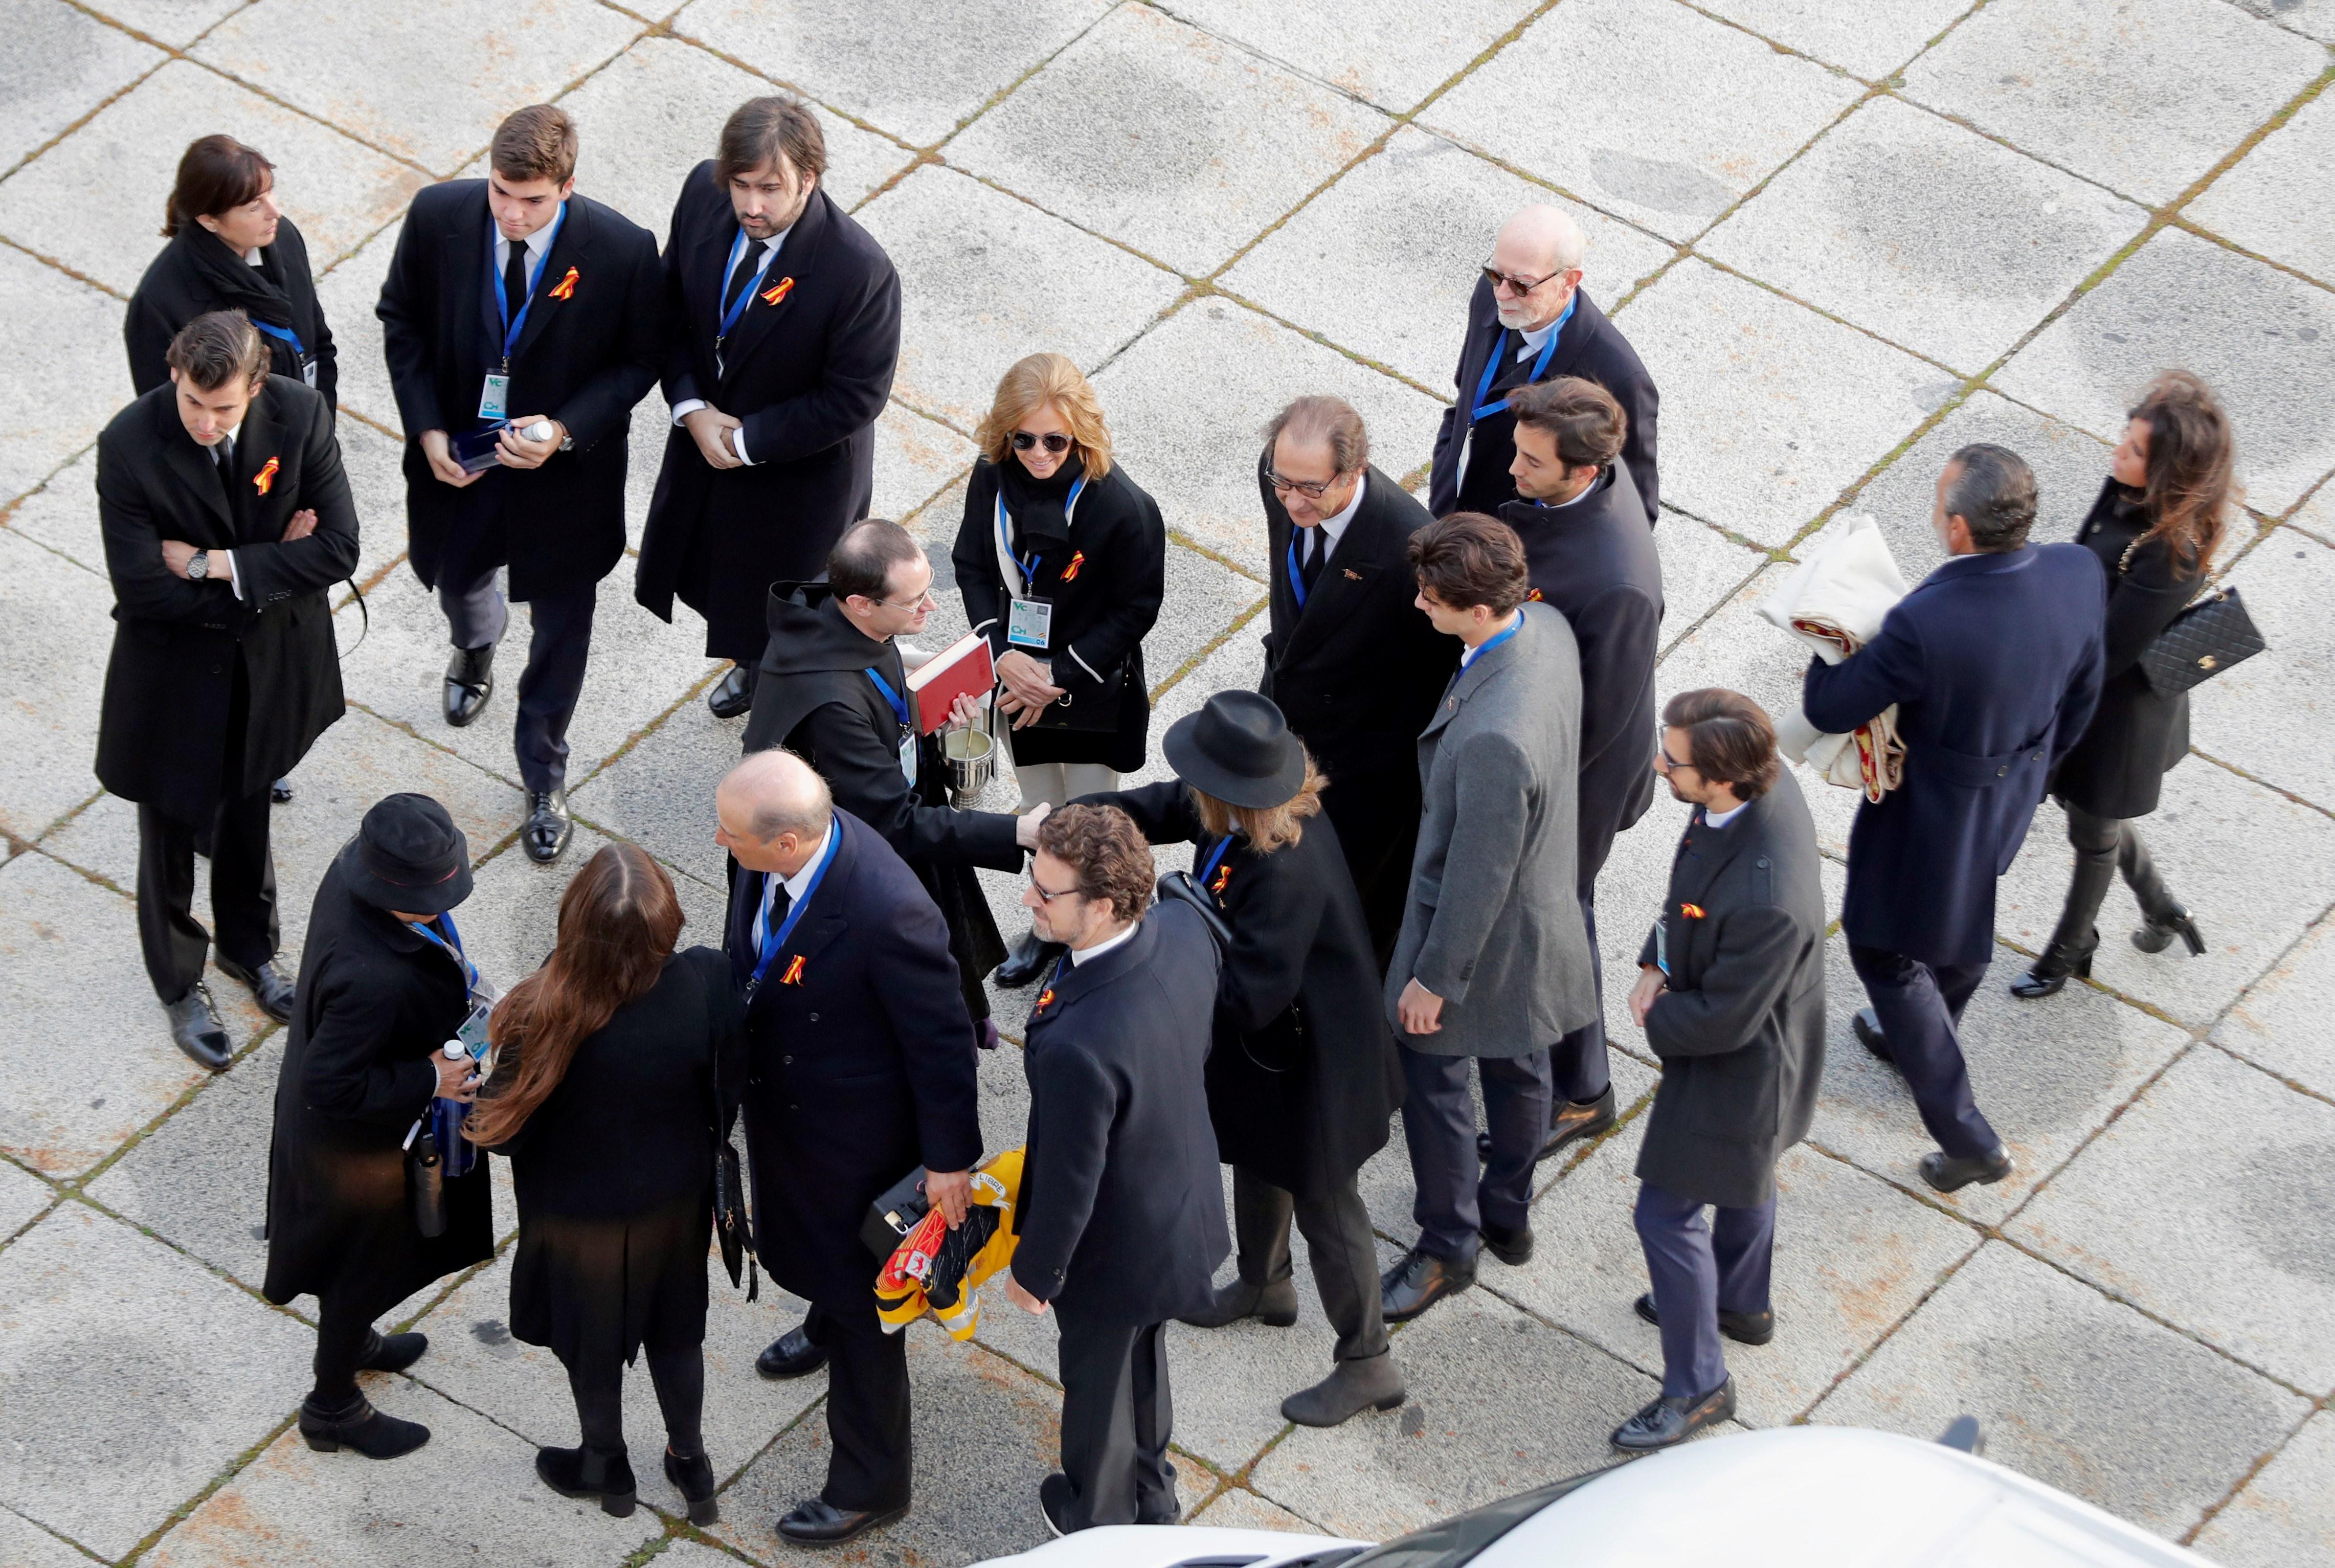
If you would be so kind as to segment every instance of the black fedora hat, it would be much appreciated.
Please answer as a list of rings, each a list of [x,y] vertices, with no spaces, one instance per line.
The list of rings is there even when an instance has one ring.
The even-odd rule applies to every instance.
[[[466,839],[440,802],[421,793],[397,793],[385,798],[367,810],[358,832],[337,855],[336,866],[353,895],[386,911],[436,915],[460,905],[471,892],[472,876]]]
[[[1213,694],[1200,710],[1170,725],[1163,739],[1163,750],[1171,767],[1185,782],[1232,806],[1267,810],[1296,797],[1306,777],[1303,744],[1291,733],[1278,705],[1258,692],[1232,689]]]

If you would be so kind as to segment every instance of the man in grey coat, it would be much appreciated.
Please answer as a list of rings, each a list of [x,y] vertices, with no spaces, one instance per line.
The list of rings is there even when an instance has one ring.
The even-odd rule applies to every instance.
[[[1419,741],[1424,807],[1407,905],[1386,983],[1407,1079],[1404,1128],[1417,1188],[1418,1242],[1381,1281],[1385,1321],[1403,1322],[1473,1282],[1480,1245],[1511,1266],[1528,1260],[1534,1242],[1527,1217],[1534,1166],[1550,1120],[1549,1046],[1597,1015],[1591,957],[1575,886],[1581,683],[1576,641],[1562,614],[1530,602],[1525,547],[1510,527],[1481,514],[1458,513],[1418,531],[1408,550],[1419,584],[1418,605],[1439,631],[1462,642],[1461,664]],[[1480,1174],[1468,1079],[1470,1058],[1481,1077],[1491,1148]]]
[[[1693,811],[1675,855],[1665,901],[1642,948],[1631,1010],[1664,1068],[1635,1170],[1642,1182],[1634,1216],[1652,1284],[1635,1310],[1660,1328],[1664,1364],[1662,1393],[1612,1434],[1615,1448],[1638,1453],[1671,1446],[1733,1414],[1737,1401],[1719,1344],[1721,1332],[1746,1344],[1766,1344],[1775,1330],[1769,1291],[1778,1158],[1808,1131],[1823,1062],[1825,908],[1815,828],[1795,779],[1779,768],[1771,721],[1755,702],[1731,691],[1707,689],[1675,695],[1665,706],[1655,769]]]

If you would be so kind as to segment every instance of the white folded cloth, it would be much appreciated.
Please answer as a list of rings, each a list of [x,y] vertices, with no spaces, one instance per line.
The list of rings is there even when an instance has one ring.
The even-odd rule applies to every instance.
[[[1758,607],[1758,614],[1815,648],[1819,657],[1835,665],[1869,643],[1907,588],[1875,519],[1857,513],[1827,528],[1807,547],[1803,560]],[[1859,789],[1875,802],[1902,781],[1904,748],[1897,734],[1894,705],[1849,735],[1827,735],[1817,731],[1797,705],[1777,726],[1779,749],[1793,760],[1805,763],[1829,783]]]

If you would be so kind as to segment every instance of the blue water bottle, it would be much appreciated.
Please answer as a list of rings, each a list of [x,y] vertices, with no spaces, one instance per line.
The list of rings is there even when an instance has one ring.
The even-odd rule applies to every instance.
[[[431,1101],[431,1128],[442,1164],[444,1180],[459,1179],[470,1173],[477,1159],[477,1147],[460,1135],[470,1108],[466,1104],[441,1098]],[[460,1040],[448,1040],[441,1050],[449,1061],[467,1058],[471,1054]]]

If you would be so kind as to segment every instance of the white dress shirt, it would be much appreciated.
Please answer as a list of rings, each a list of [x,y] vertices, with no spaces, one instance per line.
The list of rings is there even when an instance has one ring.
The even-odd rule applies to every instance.
[[[1323,536],[1323,561],[1334,552],[1345,530],[1356,516],[1362,502],[1367,480],[1366,474],[1357,479],[1353,494],[1346,507],[1337,513],[1316,525]],[[1301,561],[1304,555],[1301,550]]]
[[[730,283],[736,274],[737,267],[752,267],[766,276],[791,227],[759,243],[759,247],[751,245],[739,251],[736,265],[725,270],[722,289],[716,297],[717,312],[728,295]],[[709,406],[705,400],[693,397],[673,405],[672,418],[674,424],[679,426],[690,412]],[[741,426],[727,431],[732,450],[744,466],[754,466],[744,446],[742,430]]]
[[[1750,802],[1745,801],[1722,813],[1710,813],[1706,808],[1704,825],[1714,829],[1723,828],[1746,808]]]
[[[765,942],[776,889],[782,885],[790,895],[791,911],[809,892],[811,881],[826,855],[829,839],[836,830],[834,819],[831,816],[828,826],[800,868],[794,875],[783,878],[766,876],[765,891],[751,930],[751,940],[758,959]]]
[[[1131,923],[1118,934],[1081,950],[1072,950],[1070,954],[1073,966],[1077,966],[1124,944],[1134,937],[1139,926],[1139,921]]]
[[[1460,657],[1460,669],[1465,670],[1500,632],[1495,632],[1481,643],[1464,649]],[[1520,623],[1520,610],[1511,612],[1507,624],[1499,630],[1504,631]]]
[[[527,264],[531,278],[541,265],[552,239],[552,224],[547,222],[521,242],[527,249]],[[508,273],[511,240],[503,235],[498,225],[492,261],[499,276]],[[522,302],[510,301],[511,308],[515,315]]]
[[[222,576],[240,602],[243,596],[236,570],[233,550],[207,551],[207,576],[215,578]],[[215,463],[219,460],[211,453],[223,450],[226,456],[227,471],[231,472],[234,466],[234,446],[237,432],[230,431],[222,435],[221,440],[205,456]]]
[[[1522,345],[1515,357],[1519,360],[1537,353],[1545,344],[1552,334],[1555,332],[1562,320],[1562,316],[1538,330],[1520,332]]]

